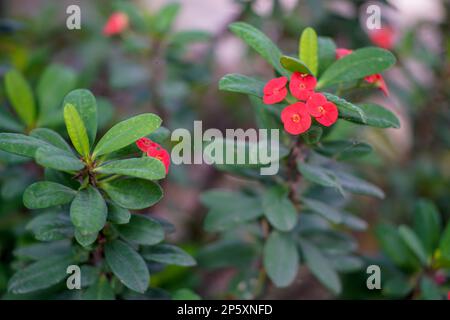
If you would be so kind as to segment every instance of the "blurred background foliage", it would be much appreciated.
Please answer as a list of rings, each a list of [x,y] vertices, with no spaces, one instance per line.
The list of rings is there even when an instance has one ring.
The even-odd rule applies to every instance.
[[[397,66],[383,75],[391,92],[387,98],[379,92],[360,90],[352,94],[353,101],[368,97],[394,111],[400,119],[401,129],[381,130],[340,122],[328,139],[358,137],[376,147],[375,152],[353,164],[366,178],[382,188],[386,195],[384,200],[358,197],[350,203],[350,209],[369,222],[369,231],[356,234],[359,244],[358,252],[370,263],[381,264],[383,270],[390,270],[382,291],[369,292],[365,287],[365,269],[344,276],[344,298],[390,297],[395,298],[434,298],[437,284],[448,290],[448,274],[442,266],[404,268],[383,240],[387,233],[397,237],[397,225],[413,226],[421,210],[437,215],[442,223],[440,231],[450,217],[450,109],[450,48],[449,1],[394,0],[377,2],[357,1],[238,0],[130,1],[22,1],[2,0],[0,5],[0,77],[11,68],[21,70],[34,90],[43,72],[51,65],[64,66],[74,74],[74,87],[88,87],[101,101],[100,128],[108,127],[112,120],[119,120],[143,112],[155,112],[164,119],[163,125],[171,130],[181,127],[191,128],[195,119],[203,120],[203,128],[246,128],[255,126],[249,100],[244,96],[218,92],[217,82],[224,73],[238,72],[269,78],[272,69],[227,30],[229,22],[245,21],[264,31],[286,53],[296,53],[299,31],[308,26],[313,26],[319,35],[333,38],[338,46],[351,49],[373,45],[365,26],[367,4],[374,3],[381,7],[382,23],[392,29],[392,43],[388,47],[397,57]],[[200,264],[194,268],[169,267],[152,277],[151,284],[171,291],[188,287],[205,298],[252,298],[252,284],[247,282],[254,270],[248,267],[254,253],[252,248],[236,244],[234,239],[211,244],[215,236],[204,232],[202,226],[206,210],[199,201],[199,193],[212,187],[238,188],[243,182],[206,165],[172,166],[170,177],[164,182],[165,200],[151,209],[150,214],[169,220],[177,227],[170,239],[194,255]],[[8,279],[21,264],[14,256],[14,249],[35,241],[24,227],[33,215],[23,207],[21,197],[25,187],[44,174],[34,164],[0,153],[0,293],[5,294]],[[296,282],[287,289],[266,288],[263,298],[331,298],[330,294],[303,269]],[[130,19],[130,27],[119,36],[107,37],[101,33],[109,14],[116,11],[126,12]],[[71,3],[81,6],[82,30],[66,30],[66,9]],[[0,91],[1,132],[11,131],[3,119],[11,118],[2,80]],[[415,288],[421,286],[425,296],[414,295]]]

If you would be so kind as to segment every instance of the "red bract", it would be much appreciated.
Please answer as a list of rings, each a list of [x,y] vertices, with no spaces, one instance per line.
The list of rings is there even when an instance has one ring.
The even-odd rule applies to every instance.
[[[170,164],[170,156],[168,152],[165,149],[161,148],[151,148],[147,153],[148,156],[151,157],[155,158],[161,161],[164,165],[166,170],[166,174],[168,173]]]
[[[170,157],[168,152],[157,143],[149,139],[144,137],[136,141],[136,144],[141,151],[145,153],[150,157],[152,157],[162,161],[166,169],[166,173],[167,175],[169,169],[170,163]]]
[[[337,121],[338,115],[338,110],[336,106],[331,102],[327,101],[326,97],[319,93],[315,93],[307,100],[306,106],[308,113],[314,117],[315,117],[316,121],[325,126],[329,126],[333,124]]]
[[[107,36],[115,35],[116,34],[120,33],[128,27],[128,17],[125,13],[121,12],[115,12],[110,16],[103,29],[103,34]]]
[[[263,98],[263,102],[266,104],[274,104],[283,101],[287,94],[287,90],[286,85],[288,80],[287,77],[282,76],[284,77],[275,78],[270,80],[265,86],[263,90],[264,95]]]
[[[335,52],[336,55],[336,59],[339,59],[353,52],[352,50],[344,48],[337,48]]]
[[[387,96],[389,95],[389,92],[386,84],[381,74],[373,74],[375,75],[371,75],[364,78],[366,82],[373,84],[377,87]]]
[[[380,29],[378,29],[370,30],[368,34],[369,37],[372,42],[373,43],[378,46],[385,49],[390,49],[393,47],[394,41],[394,32],[392,28],[388,27],[384,27]]]
[[[306,131],[310,128],[311,124],[311,118],[307,110],[305,104],[301,102],[297,102],[284,108],[281,114],[281,119],[284,125],[285,130],[289,133],[295,135],[300,134]]]
[[[306,101],[313,92],[315,88],[317,82],[315,77],[309,74],[297,72],[293,72],[289,86],[291,93],[297,99]]]
[[[160,145],[154,142],[149,139],[144,137],[136,141],[136,144],[139,149],[143,152],[147,152],[152,148],[162,148]]]

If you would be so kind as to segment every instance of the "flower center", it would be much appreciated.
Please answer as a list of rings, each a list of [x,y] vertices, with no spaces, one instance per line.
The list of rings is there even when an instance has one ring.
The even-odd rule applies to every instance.
[[[279,88],[274,88],[273,90],[273,94],[279,94]]]
[[[291,118],[293,122],[297,123],[300,122],[301,118],[299,114],[294,114]]]
[[[325,109],[321,106],[319,106],[318,109],[319,112],[323,114],[325,113]]]
[[[305,89],[306,88],[305,84],[302,83],[299,85],[300,89]]]
[[[163,160],[162,156],[158,155],[156,156],[155,157],[155,158],[161,161]]]

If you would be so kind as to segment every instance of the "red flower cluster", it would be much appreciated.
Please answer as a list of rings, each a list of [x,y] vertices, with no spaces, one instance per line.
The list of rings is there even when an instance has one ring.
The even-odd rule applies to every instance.
[[[144,137],[136,141],[136,144],[139,149],[150,157],[155,158],[161,161],[164,165],[166,169],[166,174],[168,173],[170,164],[170,156],[168,152],[158,144],[154,142],[149,139]]]
[[[387,96],[389,95],[389,92],[386,84],[381,74],[373,74],[375,75],[370,75],[365,77],[364,80],[368,83],[373,84],[377,87]],[[335,52],[336,54],[336,59],[339,59],[353,52],[352,50],[344,48],[337,48]]]
[[[310,127],[312,123],[311,116],[315,118],[317,122],[325,126],[330,126],[336,122],[338,117],[338,109],[333,103],[328,101],[324,95],[314,92],[317,81],[313,75],[298,72],[294,72],[291,77],[289,84],[289,89],[293,97],[304,102],[297,102],[284,108],[281,114],[281,119],[284,125],[285,130],[290,133],[296,135],[306,132]],[[271,104],[278,103],[284,100],[288,92],[286,86],[288,81],[288,77],[281,77],[270,80],[265,86],[263,92],[264,93],[263,100],[265,104]]]
[[[371,42],[380,47],[386,49],[390,49],[393,47],[394,43],[394,38],[395,34],[393,29],[387,26],[385,26],[379,29],[369,30],[368,35],[371,41]]]
[[[128,17],[125,13],[121,12],[115,12],[110,16],[103,29],[103,34],[107,36],[110,36],[121,33],[123,31],[128,27],[129,21]]]

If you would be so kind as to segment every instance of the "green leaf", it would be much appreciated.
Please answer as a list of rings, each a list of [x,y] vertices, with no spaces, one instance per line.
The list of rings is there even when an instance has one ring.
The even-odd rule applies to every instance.
[[[67,215],[52,213],[48,213],[44,214],[41,214],[34,218],[27,224],[26,229],[31,231],[34,235],[37,240],[44,241],[52,241],[72,237],[74,232],[73,227],[68,216]]]
[[[14,250],[14,256],[27,259],[35,260],[39,260],[47,258],[53,255],[62,255],[70,251],[71,243],[67,238],[63,240],[56,241],[45,243],[37,243],[29,245],[19,247]]]
[[[86,189],[79,191],[72,203],[70,209],[70,213],[71,221],[81,234],[84,235],[95,233],[101,230],[105,225],[107,214],[107,208],[104,199],[98,190],[90,186]]]
[[[3,110],[3,108],[0,108],[0,130],[2,131],[15,132],[23,132],[25,129],[24,125],[18,122],[7,111]]]
[[[5,85],[6,93],[12,106],[22,121],[29,127],[34,123],[36,116],[36,108],[34,99],[32,91],[28,83],[21,73],[15,70],[11,70],[5,74]]]
[[[326,219],[336,224],[339,224],[343,222],[343,215],[339,210],[320,201],[303,197],[302,201],[305,205],[308,208],[312,211],[319,214],[320,215]]]
[[[37,182],[29,186],[25,191],[23,197],[23,201],[25,206],[30,209],[38,209],[47,208],[53,206],[62,205],[71,202],[74,198],[77,192],[76,191],[65,186],[57,183],[46,181],[41,182]]]
[[[115,298],[114,292],[111,286],[110,285],[108,280],[105,275],[101,275],[95,283],[91,286],[83,293],[82,298],[84,300],[114,300]]]
[[[201,300],[201,297],[191,290],[189,289],[178,289],[173,295],[172,299],[175,300]]]
[[[361,270],[364,266],[364,261],[360,258],[355,256],[349,255],[338,255],[336,256],[332,256],[331,260],[332,268],[338,272],[341,273],[352,273],[357,271],[361,271]]]
[[[147,290],[149,284],[150,276],[145,262],[141,256],[133,249],[130,246],[119,240],[116,240],[105,245],[105,255],[106,261],[112,271],[126,287],[138,292],[143,293]]]
[[[372,152],[372,148],[369,144],[357,141],[345,140],[336,140],[334,141],[325,141],[320,143],[315,149],[319,153],[328,157],[334,158],[338,160],[347,160],[364,156]]]
[[[344,189],[348,191],[353,193],[371,196],[377,197],[383,199],[385,195],[381,189],[374,185],[366,181],[346,173],[338,171],[339,172],[335,172],[335,176],[340,186]]]
[[[332,267],[332,263],[325,257],[319,249],[310,243],[304,240],[302,240],[300,244],[307,265],[309,269],[320,282],[327,288],[335,294],[339,294],[342,289],[341,282],[337,273]]]
[[[63,106],[68,104],[72,105],[76,108],[77,112],[81,118],[84,128],[85,126],[86,131],[89,141],[88,145],[92,146],[94,143],[97,131],[98,120],[97,117],[97,105],[96,100],[94,96],[89,90],[83,89],[78,89],[70,92],[64,99]]]
[[[112,222],[116,224],[125,224],[129,222],[131,217],[130,211],[117,205],[111,202],[107,202],[108,211],[108,215],[107,219]]]
[[[52,115],[62,104],[65,95],[76,86],[76,73],[71,69],[61,65],[55,64],[50,64],[44,71],[38,82],[36,90],[36,94],[39,107],[39,118],[38,123],[41,125],[45,125],[50,124]]]
[[[153,16],[154,20],[152,24],[152,28],[151,31],[159,34],[163,34],[167,33],[170,29],[180,9],[180,3],[170,3],[166,5]]]
[[[165,264],[171,265],[188,266],[192,266],[196,265],[195,260],[185,251],[180,248],[173,245],[167,244],[160,244],[158,245],[144,248],[142,253],[142,257],[146,260],[154,261]]]
[[[317,166],[301,162],[298,162],[297,165],[299,170],[303,177],[311,182],[327,187],[334,187],[340,189],[341,187],[337,180],[336,176],[330,171],[324,168]]]
[[[204,268],[213,269],[227,267],[245,268],[252,263],[253,260],[259,256],[259,253],[253,244],[234,238],[230,238],[217,241],[207,245],[200,249],[196,257],[200,266]]]
[[[400,237],[404,240],[404,242],[409,248],[416,256],[420,260],[423,265],[427,265],[428,261],[426,252],[423,246],[418,237],[412,229],[405,225],[401,225],[399,228],[399,233]]]
[[[238,74],[226,74],[219,82],[219,89],[225,91],[236,92],[254,96],[262,98],[263,94],[263,89],[266,84],[262,81],[244,75]]]
[[[38,148],[48,146],[46,142],[23,134],[11,133],[0,133],[0,149],[7,152],[27,157],[33,158]]]
[[[334,42],[331,38],[325,37],[319,37],[318,40],[318,49],[319,67],[318,74],[320,75],[335,61],[336,57],[336,46]]]
[[[418,267],[418,260],[412,253],[400,235],[397,229],[390,225],[385,224],[377,226],[375,231],[379,243],[384,252],[397,266],[401,268],[409,271],[414,270]]]
[[[93,157],[113,152],[122,148],[149,134],[157,129],[161,125],[161,120],[158,116],[148,113],[136,116],[121,122],[112,127],[99,141],[96,146],[93,153]]]
[[[115,203],[124,208],[131,209],[144,209],[156,203],[162,198],[163,192],[159,185],[151,181],[134,178],[127,178],[125,179],[117,180],[102,184],[101,185],[108,195]]]
[[[442,223],[440,215],[434,203],[430,201],[425,199],[418,200],[415,205],[414,216],[414,230],[422,242],[429,256],[432,256],[435,250],[438,246],[442,227]]]
[[[303,30],[299,43],[299,57],[302,62],[307,66],[309,70],[311,70],[312,74],[317,76],[318,68],[318,40],[317,35],[314,29],[308,27]]]
[[[89,141],[85,126],[75,106],[71,104],[65,104],[64,109],[64,118],[67,130],[68,133],[73,145],[79,154],[88,159],[90,149],[89,146]]]
[[[374,47],[369,47],[356,50],[350,54],[334,62],[322,75],[317,84],[317,88],[327,87],[333,84],[359,79],[369,75],[380,73],[394,65],[396,60],[393,54],[386,50]]]
[[[242,224],[246,222],[260,217],[263,213],[261,205],[261,200],[257,197],[246,195],[242,193],[225,191],[226,190],[212,190],[201,194],[201,202],[210,209],[204,223],[205,229],[209,231],[222,231]]]
[[[397,299],[406,298],[410,294],[414,287],[411,281],[407,277],[401,274],[388,279],[384,284],[382,290],[383,295],[387,296],[392,299]]]
[[[143,245],[152,245],[156,244],[160,242],[164,239],[164,231],[161,225],[156,221],[146,216],[133,214],[131,217],[130,222],[126,224],[118,225],[117,228],[121,237],[128,241]]]
[[[447,223],[447,225],[441,237],[439,247],[442,257],[443,257],[448,260],[450,260],[450,223]]]
[[[438,285],[433,280],[426,276],[425,276],[423,277],[422,277],[420,282],[421,298],[427,300],[441,300],[443,299],[443,295]]]
[[[212,39],[212,34],[206,31],[200,30],[187,30],[185,31],[179,31],[171,33],[168,40],[170,46],[182,47],[187,46],[195,42],[206,42]]]
[[[73,189],[78,190],[80,187],[80,183],[77,179],[73,179],[73,174],[48,168],[46,168],[44,172],[44,177],[46,181],[49,181],[58,183],[64,185]]]
[[[243,40],[251,47],[256,51],[268,62],[273,66],[278,73],[285,76],[289,75],[283,68],[280,63],[280,59],[282,55],[281,52],[275,44],[264,34],[259,30],[252,26],[246,23],[242,22],[234,22],[229,27],[232,32]]]
[[[93,233],[86,234],[82,234],[78,229],[75,229],[75,231],[74,235],[76,240],[81,246],[86,247],[90,246],[92,244],[96,241],[98,234],[97,232]]]
[[[155,158],[147,157],[142,158],[138,158],[112,161],[101,166],[96,168],[95,171],[104,174],[114,174],[130,176],[150,180],[158,180],[163,178],[166,176],[166,172],[164,164],[159,160]]]
[[[9,291],[15,294],[23,294],[47,288],[60,282],[67,276],[66,270],[68,266],[72,264],[72,258],[68,256],[55,256],[38,261],[22,269],[13,275],[8,284],[8,291]]]
[[[327,99],[335,104],[338,108],[339,112],[338,116],[343,119],[361,124],[367,124],[367,118],[365,114],[362,109],[358,106],[354,104],[349,102],[344,99],[329,93],[323,91],[323,93]]]
[[[359,104],[358,106],[363,113],[365,118],[361,118],[360,114],[355,112],[351,111],[349,113],[345,111],[341,116],[345,119],[352,122],[358,123],[380,128],[400,128],[400,124],[399,120],[395,114],[389,110],[379,105],[372,103],[367,103],[363,104]]]
[[[256,122],[259,128],[270,129],[275,129],[282,130],[283,126],[279,119],[280,119],[280,111],[279,113],[276,107],[269,105],[265,105],[262,100],[262,99],[255,96],[249,96],[250,101],[252,105],[254,114],[255,114]],[[282,132],[284,131],[279,131]]]
[[[263,198],[262,207],[265,215],[269,221],[272,226],[281,231],[288,231],[292,230],[295,226],[297,222],[297,213],[296,209],[288,197],[288,192],[286,189],[279,186],[275,186],[267,190]]]
[[[297,275],[299,264],[299,259],[298,252],[293,239],[289,235],[275,231],[272,231],[264,246],[263,260],[264,266],[269,277],[277,287],[285,287],[292,283]]]
[[[33,129],[30,133],[30,137],[31,136],[44,141],[55,147],[68,152],[72,154],[72,150],[71,148],[65,140],[56,132],[50,129],[44,128],[35,128],[37,129]]]
[[[100,270],[96,267],[88,265],[83,265],[80,267],[81,275],[81,287],[84,288],[92,285],[101,277],[100,272]]]
[[[301,61],[293,57],[287,56],[285,55],[280,58],[280,63],[283,67],[285,69],[292,72],[297,72],[309,74],[313,74],[311,70]]]
[[[47,146],[49,147],[42,147],[37,150],[35,157],[38,164],[44,167],[53,169],[61,171],[77,171],[83,169],[86,165],[71,152],[70,153],[55,147]]]

